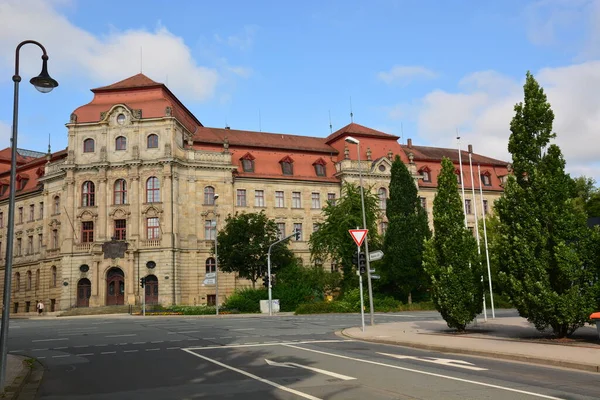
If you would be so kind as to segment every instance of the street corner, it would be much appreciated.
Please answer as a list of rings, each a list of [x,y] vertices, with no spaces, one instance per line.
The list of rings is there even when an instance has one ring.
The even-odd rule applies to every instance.
[[[5,380],[5,386],[3,391],[0,391],[0,398],[13,399],[17,398],[23,387],[29,379],[35,360],[24,356],[15,355],[11,354],[7,354],[7,360]]]

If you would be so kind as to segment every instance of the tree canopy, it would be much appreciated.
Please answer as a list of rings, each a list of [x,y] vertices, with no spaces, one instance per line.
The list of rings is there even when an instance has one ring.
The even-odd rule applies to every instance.
[[[278,241],[278,231],[276,223],[269,219],[262,210],[260,213],[237,213],[233,216],[229,215],[226,219],[224,228],[218,232],[217,238],[218,242],[218,260],[220,270],[227,272],[237,272],[240,277],[250,280],[254,287],[256,282],[267,270],[267,253],[270,244]],[[272,247],[271,255],[272,273],[276,273],[278,269],[294,262],[294,255],[284,242]]]

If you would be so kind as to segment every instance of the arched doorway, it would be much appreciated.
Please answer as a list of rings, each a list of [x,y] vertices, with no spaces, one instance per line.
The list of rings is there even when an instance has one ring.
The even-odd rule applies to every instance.
[[[158,278],[154,275],[147,275],[145,283],[145,300],[146,304],[158,304]]]
[[[123,271],[119,268],[114,267],[108,270],[106,280],[107,284],[106,305],[124,305],[124,275]]]
[[[77,286],[77,307],[89,307],[89,301],[91,294],[91,283],[88,278],[83,278],[78,281]]]

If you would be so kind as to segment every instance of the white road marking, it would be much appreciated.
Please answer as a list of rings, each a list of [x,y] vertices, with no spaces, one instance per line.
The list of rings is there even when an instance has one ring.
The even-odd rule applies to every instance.
[[[93,353],[83,353],[79,354],[74,355],[76,356],[91,356],[95,354]]]
[[[105,347],[109,345],[107,344],[96,344],[98,345],[94,345],[94,347]]]
[[[129,353],[138,352],[138,350],[125,350],[124,353]]]
[[[165,342],[161,340],[159,341],[152,341],[150,342],[154,344],[158,343],[162,343]]]
[[[116,335],[109,335],[104,337],[111,338],[120,337],[124,337],[137,336],[137,334],[120,334]]]
[[[333,343],[350,342],[354,342],[354,340],[348,340],[340,339],[338,340],[334,339],[329,340],[321,340],[295,341],[274,343],[254,344],[239,344],[219,346],[206,346],[190,347],[181,350],[201,350],[222,349],[233,348],[250,347],[271,346],[291,344],[302,344],[325,343]]]
[[[116,351],[109,351],[105,352],[101,352],[100,354],[102,355],[115,354],[116,354]]]
[[[473,364],[466,361],[441,358],[408,356],[384,353],[377,352],[379,354],[399,359],[410,359],[442,365],[449,366],[471,370],[478,371],[484,371],[489,369],[477,367]]]
[[[43,356],[40,356],[42,357],[37,357],[38,361],[40,359],[44,359],[47,357]]]
[[[215,337],[212,337],[208,338],[204,338],[204,340],[212,340],[217,339]]]
[[[63,358],[71,356],[69,355],[71,354],[68,354],[64,355],[57,355],[51,357],[53,358]]]
[[[232,338],[232,336],[222,336],[221,338],[225,339]]]
[[[303,365],[291,362],[285,362],[281,363],[272,361],[265,358],[265,362],[269,365],[290,368],[300,368],[327,375],[338,379],[345,380],[355,380],[356,378],[344,375],[329,371],[313,367]]]
[[[32,340],[32,342],[43,342],[54,341],[58,341],[69,340],[69,338],[53,338],[51,339],[42,339]]]
[[[52,349],[54,350],[60,350],[69,348],[66,346],[62,346],[64,347],[56,347]]]
[[[169,342],[180,342],[184,340],[181,339],[177,339],[179,340],[169,340]]]
[[[147,342],[135,342],[131,343],[135,345],[136,344],[144,344]]]
[[[233,331],[244,331],[255,330],[255,328],[239,328],[235,329],[230,329]]]
[[[313,400],[323,400],[303,392],[283,386],[240,369],[224,364],[220,362],[196,353],[188,349],[182,349],[185,351],[195,356],[204,360],[215,364],[227,369],[234,371],[246,376],[274,387],[281,390],[291,393],[306,399]]]
[[[50,349],[47,348],[35,348],[37,349],[32,349],[32,351],[46,351]]]
[[[201,331],[195,330],[193,331],[182,331],[172,332],[168,332],[168,334],[182,334],[193,333],[197,333]]]
[[[79,345],[75,346],[72,347],[76,348],[82,348],[89,347],[89,345]]]
[[[146,351],[158,351],[161,349],[159,348],[154,348],[150,349],[146,349]]]
[[[182,347],[168,347],[167,350],[179,349]]]
[[[25,350],[13,350],[9,351],[9,353],[15,353],[22,352]]]
[[[367,360],[350,357],[318,350],[310,349],[305,348],[289,344],[284,344],[284,346],[297,349],[331,356],[370,364],[382,366],[425,375],[438,377],[441,378],[478,385],[507,391],[529,395],[552,400],[564,400],[559,398],[538,393],[515,389],[507,387],[480,382],[434,373],[408,368]]]

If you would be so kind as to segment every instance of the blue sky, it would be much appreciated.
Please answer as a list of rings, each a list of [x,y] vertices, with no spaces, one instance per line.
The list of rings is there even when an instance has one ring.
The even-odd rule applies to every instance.
[[[151,1],[1,0],[0,11],[0,147],[8,147],[12,114],[14,49],[21,40],[38,39],[48,49],[50,72],[61,86],[48,95],[40,95],[26,82],[40,71],[40,53],[33,45],[22,50],[19,147],[45,151],[51,133],[53,151],[66,147],[66,124],[73,109],[92,100],[91,88],[107,85],[142,71],[152,79],[166,83],[204,125],[315,136],[329,135],[329,113],[334,131],[350,122],[350,97],[355,122],[409,138],[416,144],[455,147],[458,128],[464,145],[471,142],[478,153],[509,160],[506,147],[514,104],[522,98],[522,84],[526,70],[531,70],[546,89],[556,115],[555,128],[571,173],[600,178],[598,127],[600,122],[600,62],[600,0],[550,0],[530,1],[506,0],[494,2],[413,0],[397,1],[224,1],[220,2],[180,1],[173,2]]]

